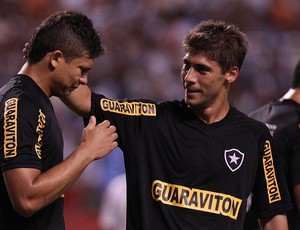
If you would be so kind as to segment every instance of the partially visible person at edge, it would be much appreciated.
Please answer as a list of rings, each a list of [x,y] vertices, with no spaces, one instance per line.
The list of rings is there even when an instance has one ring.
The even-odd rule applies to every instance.
[[[186,54],[183,58],[181,77],[184,90],[184,99],[180,101],[168,101],[158,102],[142,99],[125,99],[113,100],[92,91],[85,85],[80,87],[69,96],[61,98],[73,111],[87,119],[92,115],[96,116],[98,122],[107,119],[118,128],[118,144],[124,153],[127,183],[127,229],[145,230],[188,229],[220,229],[243,230],[246,211],[247,198],[252,192],[256,210],[263,229],[282,230],[288,228],[285,210],[291,207],[290,200],[285,179],[270,132],[264,124],[249,117],[229,104],[228,97],[230,86],[238,77],[248,46],[246,35],[236,26],[227,22],[208,20],[202,22],[186,34],[183,43]]]
[[[116,126],[111,126],[109,121],[104,121],[97,126],[95,117],[91,117],[89,123],[83,131],[81,144],[63,161],[63,137],[51,103],[48,97],[55,96],[67,96],[80,85],[87,84],[87,75],[94,63],[94,59],[103,53],[103,46],[99,36],[93,27],[92,21],[81,13],[70,11],[63,11],[52,15],[43,21],[34,33],[29,44],[26,61],[16,76],[0,89],[1,105],[1,152],[0,159],[2,172],[0,182],[0,230],[61,230],[65,229],[63,213],[63,197],[68,188],[75,182],[87,166],[93,161],[103,157],[112,151],[117,145]]]
[[[97,224],[101,230],[126,230],[126,174],[122,173],[111,180],[106,189],[101,202],[100,203],[97,219]]]
[[[275,145],[276,145],[285,173],[291,199],[293,205],[293,209],[287,212],[288,225],[290,230],[300,230],[300,217],[299,213],[300,207],[300,135],[300,59],[295,68],[291,85],[291,87],[282,98],[270,102],[250,113],[249,116],[265,123],[273,136]],[[258,227],[256,219],[250,217],[255,214],[251,208],[247,215],[247,219],[246,223],[250,226]]]

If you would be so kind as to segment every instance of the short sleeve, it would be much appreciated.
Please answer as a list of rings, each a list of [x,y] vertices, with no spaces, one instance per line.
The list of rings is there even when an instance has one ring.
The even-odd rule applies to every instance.
[[[5,101],[3,121],[3,142],[1,146],[3,155],[1,162],[1,167],[2,171],[14,168],[34,168],[41,169],[41,142],[43,133],[43,129],[45,125],[45,118],[41,109],[36,106],[29,98],[19,97],[17,98],[10,98]]]
[[[253,195],[253,204],[260,218],[265,219],[281,213],[291,208],[291,204],[287,186],[283,170],[272,138],[270,134],[267,131],[264,137],[260,140],[259,151],[260,157],[259,157],[257,178],[254,186]]]
[[[298,125],[294,134],[294,138],[292,141],[291,146],[292,144],[291,161],[291,180],[293,186],[300,184],[300,167],[299,169],[300,161],[300,129],[299,125]]]

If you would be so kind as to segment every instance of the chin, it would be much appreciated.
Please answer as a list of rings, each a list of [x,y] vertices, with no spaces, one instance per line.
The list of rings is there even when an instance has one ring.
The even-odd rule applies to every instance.
[[[192,100],[185,98],[185,103],[190,106],[193,106],[194,104],[193,100]]]
[[[62,92],[62,96],[68,96],[73,92],[71,91],[67,91],[63,93]]]
[[[203,104],[199,103],[199,101],[185,100],[186,105],[187,103],[188,108],[193,109],[199,110],[197,109],[202,108],[203,108]]]
[[[61,97],[68,96],[71,94],[71,91],[60,91],[62,92],[57,92],[57,93],[53,95],[55,96],[60,97],[63,96]]]

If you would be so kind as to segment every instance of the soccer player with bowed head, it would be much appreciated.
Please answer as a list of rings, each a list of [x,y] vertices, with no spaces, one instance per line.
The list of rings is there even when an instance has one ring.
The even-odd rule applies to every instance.
[[[72,11],[60,11],[46,18],[35,31],[29,43],[25,63],[17,74],[0,89],[1,129],[0,163],[1,167],[0,186],[0,230],[65,230],[63,211],[64,194],[77,179],[88,165],[95,160],[102,158],[113,150],[117,145],[117,137],[116,128],[106,120],[97,125],[95,117],[91,116],[87,125],[83,131],[81,141],[76,149],[64,160],[63,155],[63,136],[52,105],[49,99],[52,96],[66,96],[72,94],[78,86],[87,84],[88,71],[93,67],[94,59],[103,53],[103,46],[99,36],[94,28],[91,20],[81,13]]]

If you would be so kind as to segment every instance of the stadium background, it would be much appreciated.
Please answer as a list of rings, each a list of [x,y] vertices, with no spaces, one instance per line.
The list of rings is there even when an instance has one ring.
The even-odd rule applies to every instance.
[[[22,54],[22,48],[29,39],[35,27],[39,25],[42,19],[58,10],[67,9],[79,10],[89,16],[101,33],[107,49],[106,54],[96,60],[95,66],[89,75],[89,84],[94,91],[101,92],[112,98],[134,97],[158,100],[175,99],[181,99],[183,94],[180,79],[180,71],[183,53],[181,46],[181,41],[184,34],[201,20],[209,18],[227,20],[236,24],[247,33],[250,44],[249,51],[247,56],[238,81],[233,84],[230,96],[231,104],[246,113],[268,101],[282,96],[288,88],[296,61],[300,58],[300,0],[142,0],[21,0],[0,0],[0,86],[16,73],[23,63]],[[66,195],[66,205],[65,212],[67,229],[76,230],[86,229],[93,230],[98,230],[96,218],[103,193],[109,181],[123,171],[123,167],[121,151],[117,149],[108,157],[90,165],[79,180]],[[66,157],[78,144],[83,126],[81,119],[66,108],[59,100],[52,98],[53,103],[64,133]]]

